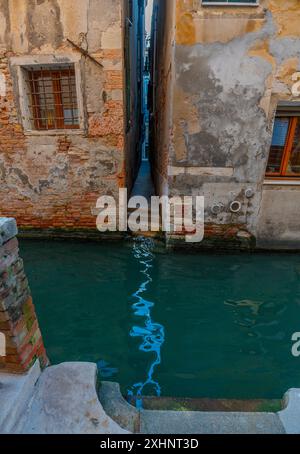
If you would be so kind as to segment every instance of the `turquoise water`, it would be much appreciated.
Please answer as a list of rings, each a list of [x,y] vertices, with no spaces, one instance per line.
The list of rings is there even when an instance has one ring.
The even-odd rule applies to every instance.
[[[291,353],[293,332],[300,331],[300,256],[295,254],[197,254],[153,253],[150,245],[135,244],[48,242],[22,240],[21,248],[48,354],[52,364],[68,361],[92,361],[97,363],[104,378],[119,382],[124,393],[187,397],[234,398],[280,398],[289,387],[300,387],[300,358],[294,358]]]

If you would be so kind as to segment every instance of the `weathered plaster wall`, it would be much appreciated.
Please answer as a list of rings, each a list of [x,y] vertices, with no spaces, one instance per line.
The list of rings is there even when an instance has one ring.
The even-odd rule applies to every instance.
[[[17,217],[19,227],[95,228],[95,218],[91,213],[97,198],[103,194],[116,195],[120,186],[124,186],[129,172],[125,170],[126,153],[124,142],[124,116],[123,93],[124,87],[123,64],[123,34],[122,0],[0,0],[0,214]],[[81,131],[60,133],[53,135],[42,132],[25,133],[20,119],[16,73],[11,63],[12,57],[31,55],[78,56],[78,52],[66,41],[67,37],[83,48],[103,64],[103,69],[79,54],[84,116],[84,126]]]
[[[252,240],[252,236],[267,235],[270,223],[276,222],[272,209],[266,217],[261,214],[266,209],[267,202],[273,204],[274,199],[266,194],[263,184],[271,140],[274,113],[278,100],[291,100],[292,74],[300,68],[300,4],[298,0],[262,0],[259,7],[204,7],[199,0],[176,0],[174,67],[172,102],[172,128],[171,141],[168,145],[168,184],[170,195],[205,195],[207,232],[206,238],[221,235],[240,244],[240,238]],[[297,206],[296,191],[291,191],[285,197],[289,198],[288,219]],[[236,215],[230,211],[230,203],[235,200],[241,202],[242,208]],[[280,236],[285,235],[287,246],[290,229],[288,225],[276,233]],[[246,192],[250,187],[254,193],[252,197],[246,198]],[[295,245],[295,228],[289,238]],[[164,83],[164,77],[159,77],[159,83]],[[297,240],[300,248],[300,228]]]
[[[278,184],[274,185],[265,185],[263,191],[257,235],[257,241],[258,247],[274,249],[299,249],[299,224],[300,202],[300,186],[296,185],[282,185]]]

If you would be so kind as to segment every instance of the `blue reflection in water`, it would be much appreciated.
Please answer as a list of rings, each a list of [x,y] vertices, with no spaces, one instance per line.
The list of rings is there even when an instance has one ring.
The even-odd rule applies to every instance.
[[[151,315],[151,309],[154,305],[154,303],[145,299],[142,295],[148,290],[148,287],[152,280],[150,272],[153,266],[152,264],[155,257],[152,251],[154,245],[152,239],[142,238],[137,238],[134,243],[133,250],[134,257],[138,260],[142,267],[141,273],[145,276],[145,280],[141,284],[138,290],[132,296],[136,302],[132,305],[135,315],[145,318],[144,326],[134,326],[130,333],[130,337],[142,337],[142,342],[138,350],[148,353],[155,352],[155,357],[149,368],[146,381],[134,384],[128,392],[128,396],[132,397],[136,396],[136,407],[142,409],[142,400],[145,387],[149,385],[152,386],[157,396],[161,396],[161,388],[158,382],[154,380],[153,376],[156,368],[161,362],[161,348],[165,340],[165,335],[164,328],[161,324],[153,322]]]
[[[109,379],[111,378],[118,373],[118,369],[110,366],[105,360],[100,360],[97,362],[97,366],[102,378]]]

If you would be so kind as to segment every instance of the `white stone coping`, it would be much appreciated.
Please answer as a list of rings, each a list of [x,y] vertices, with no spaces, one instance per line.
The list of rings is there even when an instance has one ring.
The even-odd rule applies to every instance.
[[[18,234],[18,230],[16,222],[17,221],[13,218],[4,217],[0,217],[0,246],[7,242]]]

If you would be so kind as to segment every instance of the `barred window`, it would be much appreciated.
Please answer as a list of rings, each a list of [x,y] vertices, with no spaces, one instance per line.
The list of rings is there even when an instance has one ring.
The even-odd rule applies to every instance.
[[[65,129],[79,129],[79,116],[74,65],[65,65],[61,66],[55,65],[46,65],[39,67],[26,68],[26,83],[28,90],[29,111],[31,116],[30,120],[32,127],[38,130]]]

